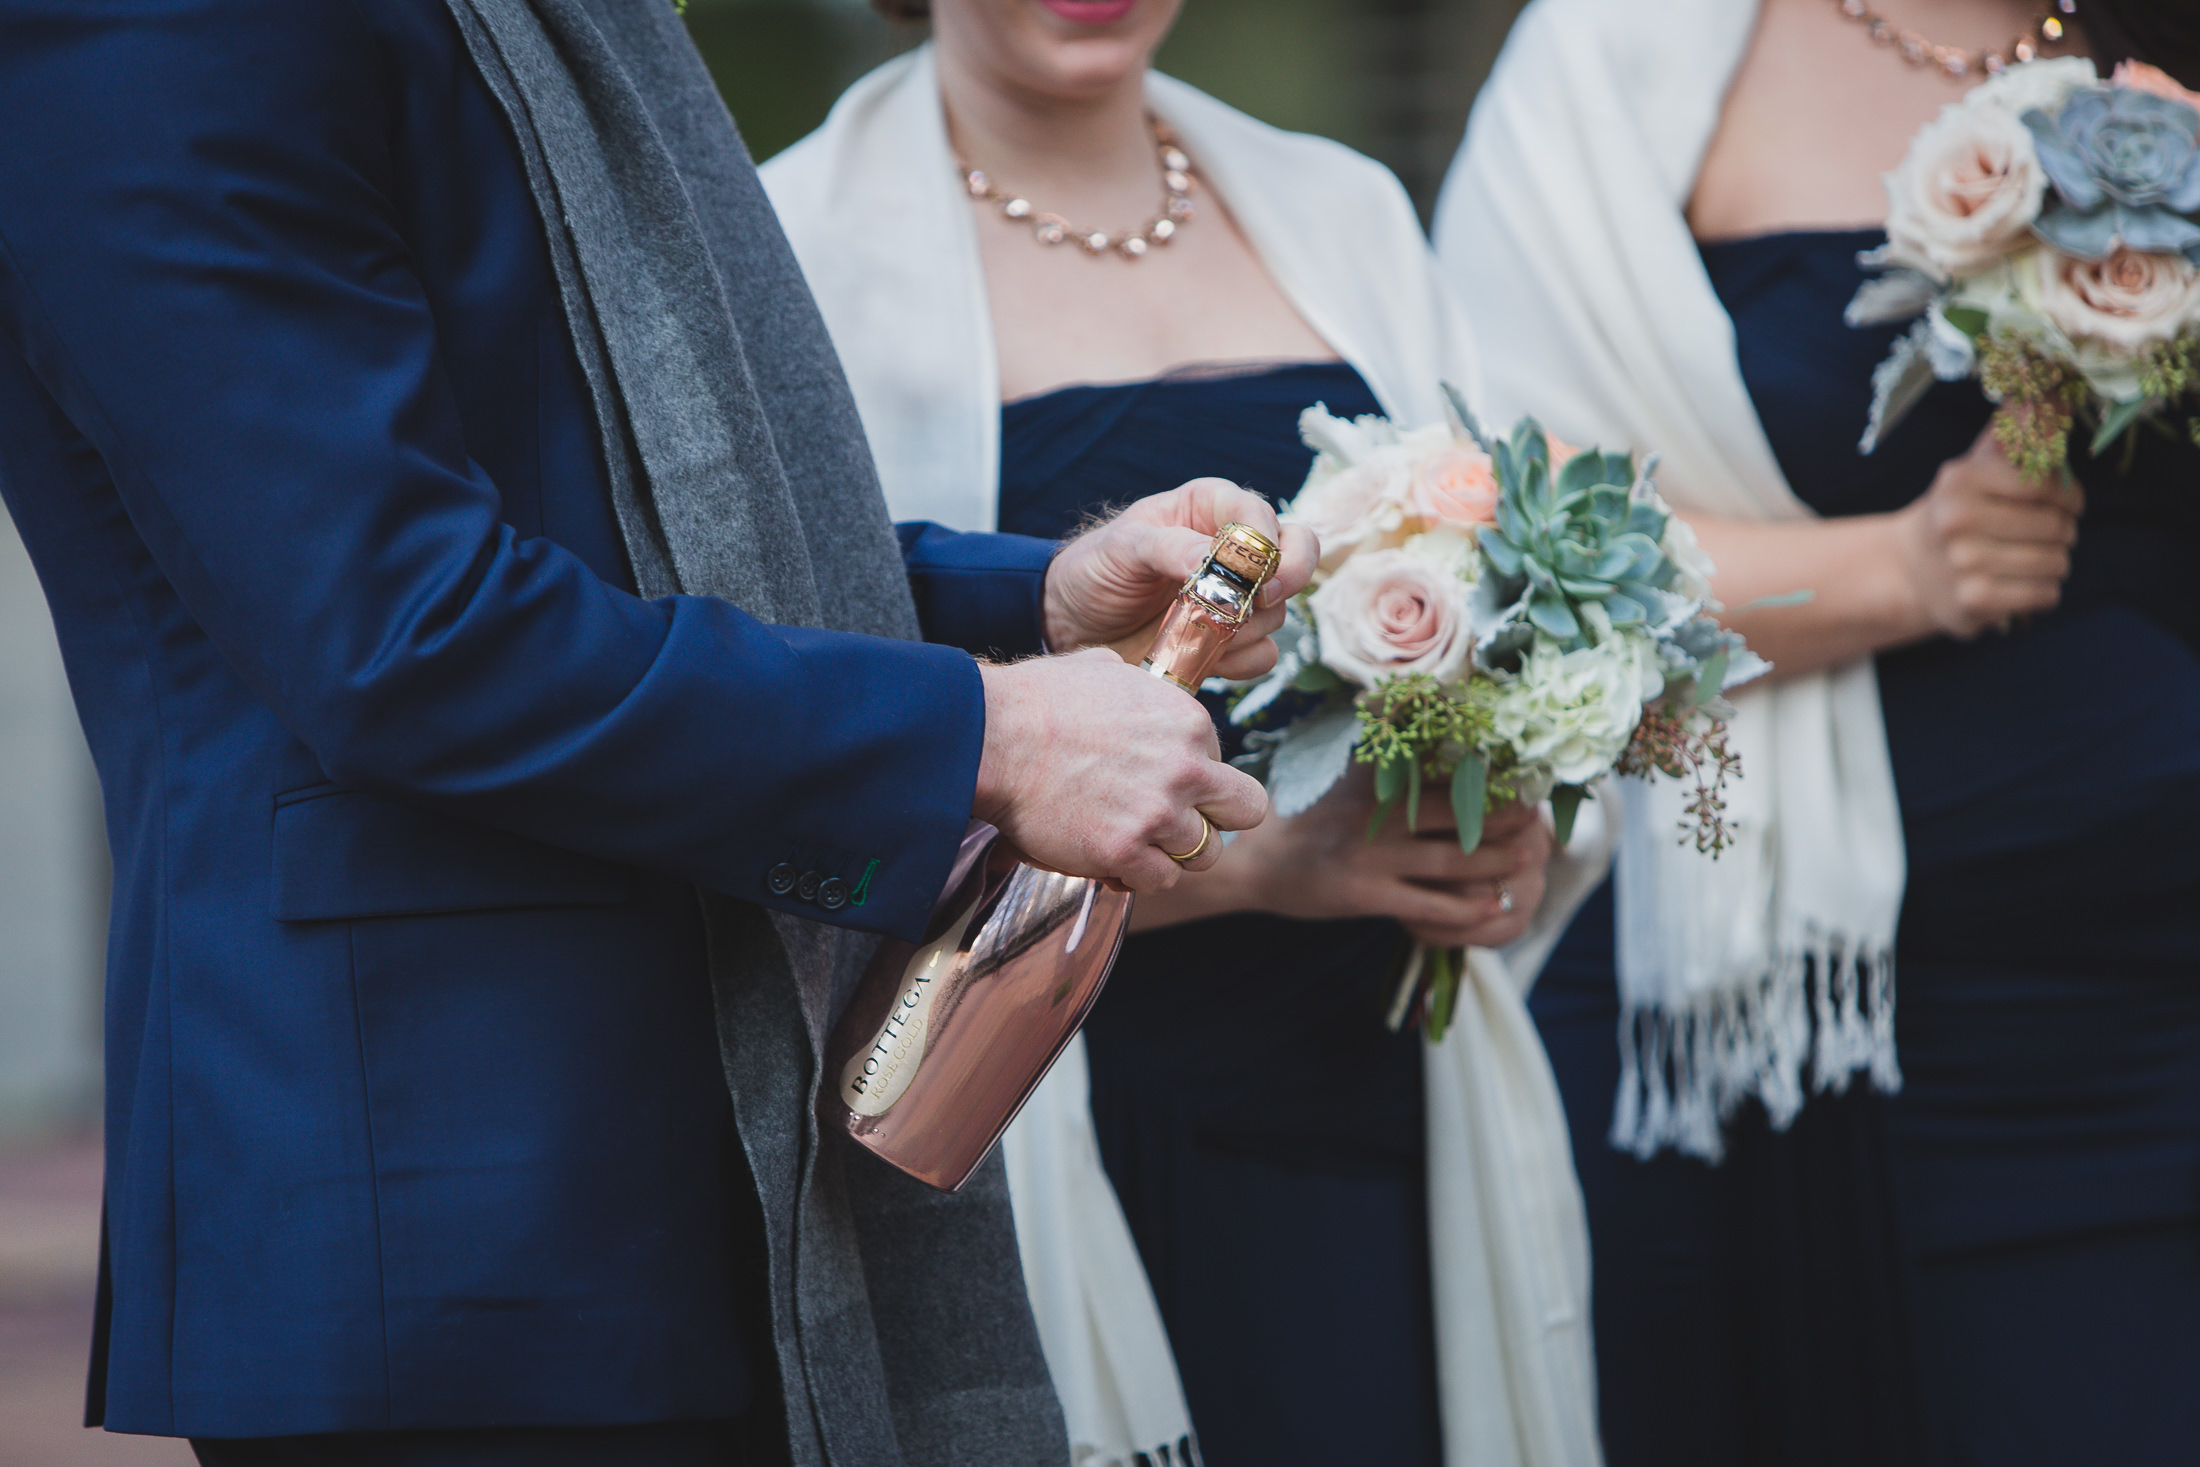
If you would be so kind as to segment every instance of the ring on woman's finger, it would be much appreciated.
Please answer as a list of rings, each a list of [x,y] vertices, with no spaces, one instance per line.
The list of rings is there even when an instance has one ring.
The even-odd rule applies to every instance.
[[[1183,865],[1197,858],[1203,851],[1213,835],[1215,828],[1202,812],[1198,812],[1204,831],[1199,841],[1190,851],[1180,854],[1168,852],[1164,849],[1163,854],[1176,863]]]
[[[1507,883],[1500,878],[1496,883],[1499,914],[1510,916],[1515,909],[1515,899]]]

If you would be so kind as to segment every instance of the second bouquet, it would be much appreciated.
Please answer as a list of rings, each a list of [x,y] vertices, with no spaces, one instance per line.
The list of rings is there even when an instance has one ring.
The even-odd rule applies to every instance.
[[[1318,405],[1301,416],[1301,432],[1318,456],[1285,517],[1317,532],[1324,554],[1311,586],[1291,604],[1275,670],[1239,691],[1230,716],[1249,730],[1244,761],[1267,782],[1279,817],[1310,808],[1357,762],[1374,766],[1378,828],[1391,817],[1417,825],[1424,797],[1448,800],[1462,847],[1475,849],[1490,809],[1549,800],[1562,842],[1591,783],[1610,773],[1694,781],[1681,838],[1713,857],[1728,841],[1722,788],[1741,771],[1724,738],[1725,692],[1768,668],[1711,615],[1710,567],[1690,529],[1655,492],[1652,460],[1563,446],[1527,420],[1502,439],[1488,433],[1448,385],[1452,421],[1403,431],[1383,417],[1339,419]],[[1415,947],[1400,982],[1391,1025],[1418,1019],[1432,1042],[1443,1037],[1455,1005],[1463,954]]]

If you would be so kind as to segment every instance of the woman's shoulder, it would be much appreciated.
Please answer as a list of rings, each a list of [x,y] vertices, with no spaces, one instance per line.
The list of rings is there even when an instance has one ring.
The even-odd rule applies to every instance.
[[[1156,113],[1178,132],[1196,161],[1217,170],[1240,174],[1257,168],[1265,178],[1298,180],[1293,191],[1313,200],[1319,197],[1324,214],[1332,211],[1341,193],[1346,198],[1411,209],[1410,199],[1394,174],[1383,164],[1334,139],[1314,134],[1292,131],[1267,123],[1181,80],[1154,71],[1148,78],[1148,95]]]
[[[940,132],[938,92],[929,47],[922,47],[887,60],[849,86],[816,129],[760,165],[758,171],[773,202],[782,215],[811,212],[823,198],[845,194],[852,173],[885,171],[898,174],[900,157],[935,131]]]

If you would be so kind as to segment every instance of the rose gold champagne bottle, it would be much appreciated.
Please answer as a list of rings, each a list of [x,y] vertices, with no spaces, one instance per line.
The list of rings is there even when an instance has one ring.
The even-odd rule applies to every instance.
[[[993,826],[973,823],[922,941],[882,944],[829,1045],[821,1101],[828,1122],[906,1173],[942,1190],[957,1190],[981,1163],[1084,1020],[1114,964],[1127,926],[1132,898],[1094,880],[1041,871],[1001,853]],[[1165,617],[1143,665],[1189,692],[1196,692],[1281,560],[1277,546],[1255,531],[1236,524],[1226,526]]]

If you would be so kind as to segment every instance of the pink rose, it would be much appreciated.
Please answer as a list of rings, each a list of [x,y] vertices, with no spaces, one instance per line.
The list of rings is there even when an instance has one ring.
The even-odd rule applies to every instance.
[[[2000,106],[1971,106],[1952,103],[1917,135],[1900,166],[1884,178],[1890,206],[1886,226],[1891,260],[1939,278],[1959,278],[1975,274],[2011,254],[2026,242],[2030,226],[2039,213],[2048,183],[2029,131],[2014,113]]]
[[[1493,524],[1499,491],[1489,457],[1468,445],[1452,444],[1422,457],[1415,463],[1406,492],[1407,512],[1424,521],[1461,524]]]
[[[1454,678],[1463,670],[1472,647],[1467,618],[1468,587],[1455,568],[1439,557],[1417,555],[1402,549],[1380,549],[1352,557],[1309,596],[1323,664],[1353,684],[1369,688],[1388,676],[1421,672],[1440,678]]]
[[[2118,65],[2111,79],[2112,85],[2144,92],[2186,105],[2200,114],[2200,95],[2184,87],[2166,72],[2149,64],[2126,60]]]
[[[2103,261],[2086,261],[2045,249],[2026,261],[2022,284],[2042,314],[2074,342],[2094,345],[2132,356],[2174,338],[2200,314],[2200,273],[2180,255],[2119,249]]]

